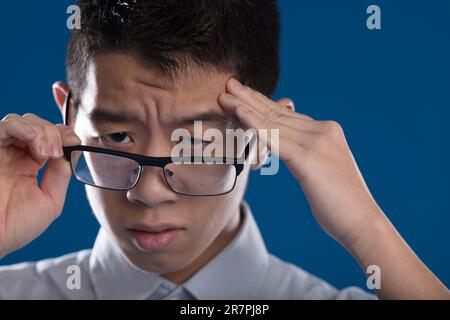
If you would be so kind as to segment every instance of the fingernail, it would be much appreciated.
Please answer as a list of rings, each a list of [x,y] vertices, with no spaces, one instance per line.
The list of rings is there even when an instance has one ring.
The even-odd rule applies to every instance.
[[[237,79],[233,78],[232,77],[231,82],[232,87],[238,90],[242,89],[243,87],[243,86]]]
[[[52,148],[52,155],[55,157],[59,157],[63,154],[62,153],[60,149],[59,145],[53,145]]]
[[[48,150],[46,146],[41,145],[39,148],[40,154],[45,157],[49,156]]]

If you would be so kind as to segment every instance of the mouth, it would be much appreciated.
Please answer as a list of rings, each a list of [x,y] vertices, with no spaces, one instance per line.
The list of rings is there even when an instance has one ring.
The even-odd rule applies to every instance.
[[[171,245],[185,228],[181,227],[177,225],[165,223],[159,223],[161,224],[145,225],[134,225],[127,229],[133,239],[133,241],[137,246],[137,247],[143,251],[150,252],[166,249]]]

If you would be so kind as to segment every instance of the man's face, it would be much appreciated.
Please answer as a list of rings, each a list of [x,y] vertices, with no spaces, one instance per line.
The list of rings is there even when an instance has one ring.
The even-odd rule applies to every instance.
[[[168,84],[156,72],[144,67],[129,55],[114,53],[100,54],[90,63],[87,79],[87,84],[80,97],[81,103],[76,117],[75,130],[84,144],[151,156],[171,156],[171,151],[176,142],[171,141],[171,132],[180,127],[193,132],[193,123],[181,121],[194,118],[197,114],[215,113],[227,118],[218,102],[218,96],[225,91],[226,82],[232,75],[213,72],[201,72],[196,69]],[[238,177],[235,189],[230,193],[218,196],[187,196],[176,194],[166,185],[161,168],[145,167],[138,183],[133,189],[126,191],[113,191],[86,186],[89,202],[99,222],[119,246],[125,257],[134,265],[141,269],[162,274],[171,274],[205,262],[217,253],[233,236],[239,226],[239,205],[243,195],[248,175],[247,167]],[[145,246],[145,237],[134,231],[136,227],[151,226],[162,223],[169,223],[181,228],[169,244],[156,249]],[[226,121],[221,121],[219,117],[211,117],[212,121],[203,121],[203,130],[210,128],[226,129]],[[117,116],[104,116],[110,113]]]

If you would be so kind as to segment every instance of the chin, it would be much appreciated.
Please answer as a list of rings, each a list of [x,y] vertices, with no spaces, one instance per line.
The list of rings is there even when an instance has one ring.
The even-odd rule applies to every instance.
[[[176,247],[178,246],[173,246],[164,250],[144,250],[138,245],[134,239],[127,237],[127,239],[122,238],[120,242],[121,244],[120,249],[124,257],[131,265],[140,270],[161,274],[175,272],[180,270],[191,263],[189,257],[193,257],[195,255],[191,254],[185,256],[182,252],[186,252],[186,249],[181,250]]]
[[[174,256],[170,254],[163,255],[162,253],[157,255],[140,252],[136,252],[130,255],[125,254],[128,261],[131,265],[138,269],[146,272],[150,272],[160,274],[168,274],[177,272],[187,267],[191,262],[178,255]]]

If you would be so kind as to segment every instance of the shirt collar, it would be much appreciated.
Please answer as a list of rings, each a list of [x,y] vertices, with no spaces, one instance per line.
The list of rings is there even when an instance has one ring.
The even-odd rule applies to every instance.
[[[243,201],[241,205],[242,221],[241,226],[235,238],[218,254],[193,276],[182,285],[197,299],[250,299],[255,298],[268,264],[269,256],[258,227],[247,203]],[[104,230],[101,228],[95,242],[90,260],[90,273],[95,292],[99,299],[146,299],[163,283],[167,281],[155,273],[147,272],[135,268],[125,260],[117,247]]]
[[[269,259],[269,255],[266,248],[258,227],[247,203],[243,202],[241,207],[242,217],[242,224],[240,229],[235,237],[225,248],[183,285],[198,299],[250,299],[255,298],[259,290],[258,286],[262,285],[261,277],[264,277]]]
[[[101,228],[94,245],[89,263],[90,273],[93,285],[97,298],[102,300],[113,299],[145,299],[162,284],[163,279],[156,274],[140,270],[134,267],[126,261],[115,244],[110,239],[105,230]]]

